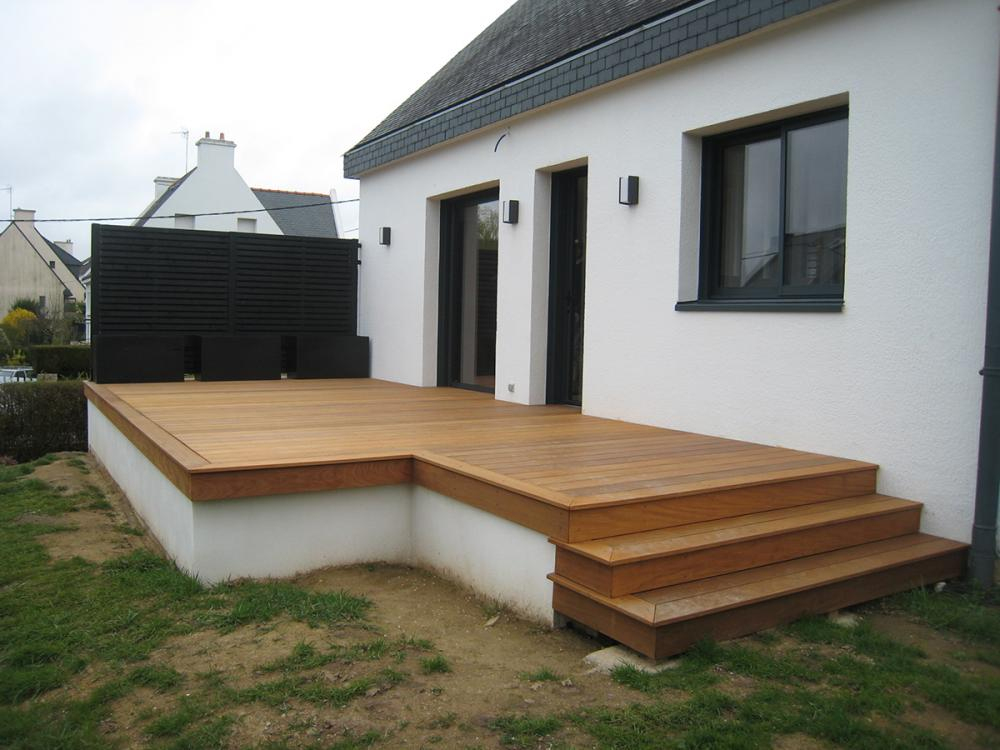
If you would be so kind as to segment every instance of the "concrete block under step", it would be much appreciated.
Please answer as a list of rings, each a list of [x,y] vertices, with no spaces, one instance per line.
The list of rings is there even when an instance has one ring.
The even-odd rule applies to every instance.
[[[622,645],[615,645],[591,653],[584,657],[583,661],[590,666],[592,672],[609,674],[617,668],[623,666],[629,666],[647,674],[655,674],[676,667],[679,663],[679,659],[652,660]]]

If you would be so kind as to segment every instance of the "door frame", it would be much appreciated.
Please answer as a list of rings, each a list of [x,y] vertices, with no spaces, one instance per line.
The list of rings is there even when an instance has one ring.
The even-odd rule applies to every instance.
[[[550,237],[547,346],[546,403],[559,404],[582,405],[569,399],[570,342],[566,317],[561,311],[559,302],[570,275],[571,253],[565,251],[565,245],[572,234],[576,216],[576,208],[566,211],[567,200],[575,195],[577,179],[588,176],[588,165],[552,173],[550,212]],[[583,295],[585,304],[586,285],[584,281]],[[584,260],[584,280],[586,277],[586,260]]]
[[[470,204],[480,203],[487,199],[499,201],[499,186],[440,201],[440,241],[439,248],[437,382],[438,387],[453,387],[495,394],[495,387],[481,386],[459,382],[453,375],[459,362],[461,337],[461,311],[455,308],[461,298],[456,289],[456,272],[461,268],[456,251],[461,240],[455,237],[455,216]]]

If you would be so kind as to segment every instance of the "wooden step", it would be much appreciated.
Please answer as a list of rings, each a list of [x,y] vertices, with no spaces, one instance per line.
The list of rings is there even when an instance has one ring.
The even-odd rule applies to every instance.
[[[563,541],[578,542],[659,529],[875,493],[877,466],[854,461],[835,461],[823,465],[753,473],[715,472],[709,475],[694,475],[667,487],[648,488],[646,495],[574,496],[570,506],[568,533]]]
[[[752,633],[809,615],[827,612],[918,586],[956,577],[963,573],[968,545],[923,534],[912,534],[733,573],[618,597],[606,597],[554,572],[548,577],[554,582],[553,607],[557,612],[621,642],[655,660],[679,653],[702,638],[726,639]]]
[[[921,503],[873,494],[631,534],[571,544],[551,539],[557,548],[555,573],[608,597],[614,597],[770,564],[800,557],[917,532],[919,528]]]

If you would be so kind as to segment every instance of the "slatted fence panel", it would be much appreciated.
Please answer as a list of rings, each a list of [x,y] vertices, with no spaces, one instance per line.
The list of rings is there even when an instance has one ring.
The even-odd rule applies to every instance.
[[[354,240],[153,228],[94,225],[92,248],[92,331],[95,335],[120,334],[230,335],[320,333],[356,335],[358,242]]]

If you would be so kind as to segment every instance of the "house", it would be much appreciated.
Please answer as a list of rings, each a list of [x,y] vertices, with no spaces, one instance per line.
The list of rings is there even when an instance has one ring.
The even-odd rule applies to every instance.
[[[421,386],[448,385],[485,390],[504,402],[578,404],[589,415],[869,460],[879,465],[879,491],[924,501],[923,530],[969,541],[976,491],[996,114],[999,19],[994,2],[802,0],[638,0],[519,0],[344,156],[345,174],[362,182],[361,332],[372,340],[372,377]]]
[[[996,443],[982,377],[989,256],[1000,273],[1000,231],[991,232],[1000,20],[986,0],[700,0],[520,0],[345,155],[345,174],[360,179],[362,192],[359,332],[371,340],[371,379],[229,383],[92,383],[86,387],[91,446],[181,567],[209,580],[293,573],[318,566],[379,560],[430,566],[540,622],[574,620],[658,659],[706,637],[726,638],[963,574],[970,540],[990,569],[996,555]],[[983,405],[983,460],[977,462]]]
[[[84,300],[84,289],[79,279],[81,261],[73,255],[73,244],[71,240],[53,242],[44,237],[35,225],[35,210],[15,209],[13,219],[0,235],[0,312],[5,313],[16,300],[25,298],[36,300],[51,313],[62,314],[65,304]]]
[[[79,276],[80,281],[84,288],[84,335],[83,340],[89,342],[91,338],[92,284],[92,259],[88,258],[81,264]]]
[[[210,138],[207,131],[204,138],[197,140],[197,166],[180,178],[158,177],[154,179],[154,200],[144,209],[133,225],[226,231],[233,231],[320,237],[338,237],[338,232],[330,194],[250,188],[235,167],[235,142],[225,139],[223,133],[217,138]]]

